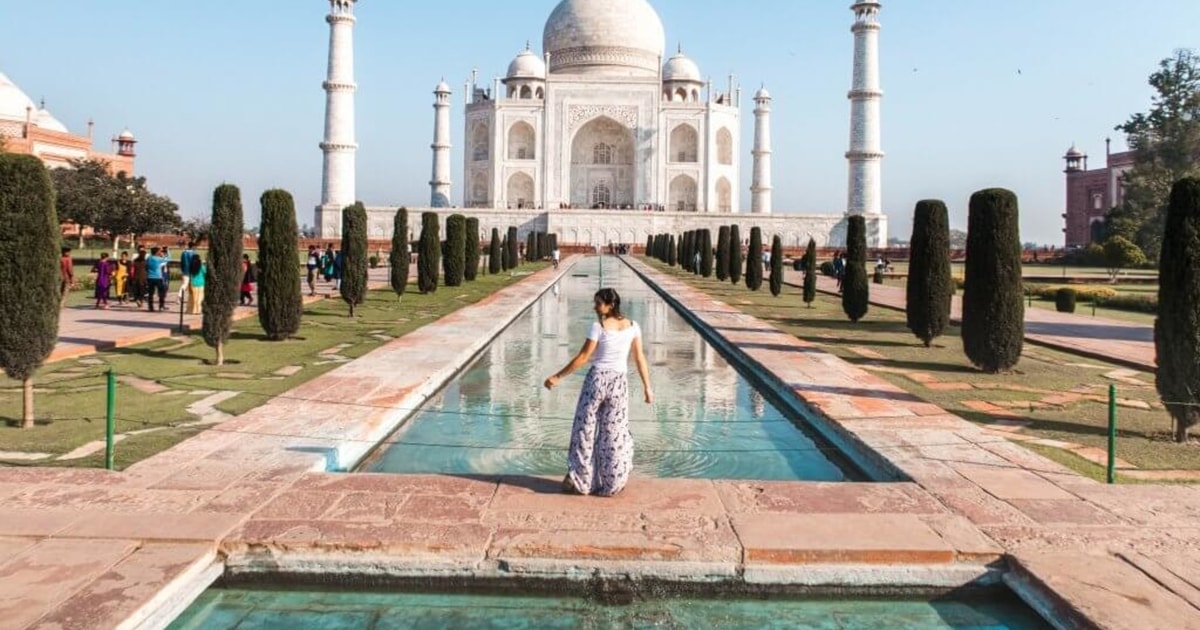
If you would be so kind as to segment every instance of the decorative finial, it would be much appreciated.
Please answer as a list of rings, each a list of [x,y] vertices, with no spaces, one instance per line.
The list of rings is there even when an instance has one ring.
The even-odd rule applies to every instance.
[[[530,51],[532,50],[531,45],[531,41],[529,40],[527,40],[526,45],[526,51]]]
[[[681,42],[678,42],[677,45],[677,54],[683,55],[682,54],[682,47]]]
[[[40,100],[40,109],[45,110],[45,99],[43,95]]]

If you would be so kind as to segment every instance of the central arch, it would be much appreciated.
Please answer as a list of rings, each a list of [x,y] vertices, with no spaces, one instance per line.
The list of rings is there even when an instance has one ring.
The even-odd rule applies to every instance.
[[[633,132],[610,117],[602,116],[587,123],[576,132],[571,145],[570,199],[573,206],[579,208],[607,208],[633,205],[635,190],[633,178],[634,150]]]

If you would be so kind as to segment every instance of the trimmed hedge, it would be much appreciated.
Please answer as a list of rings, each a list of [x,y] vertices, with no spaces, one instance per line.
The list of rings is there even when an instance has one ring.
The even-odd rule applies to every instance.
[[[460,287],[464,281],[466,257],[466,216],[459,214],[454,214],[447,217],[446,232],[446,255],[443,260],[444,276],[444,282],[447,287]]]
[[[729,278],[732,284],[739,284],[742,278],[743,264],[741,250],[741,244],[739,226],[735,224],[730,226],[729,257]]]
[[[298,258],[298,230],[293,196],[285,190],[267,190],[261,197],[261,233],[259,238],[258,313],[259,322],[269,341],[281,341],[295,335],[300,330],[303,305],[300,285],[296,280],[296,262]]]
[[[763,267],[762,263],[763,253],[763,245],[761,228],[757,227],[752,227],[750,235],[750,242],[747,256],[746,267],[746,285],[749,290],[753,291],[757,291],[761,288],[763,280]]]
[[[714,256],[711,230],[706,228],[700,231],[701,263],[700,272],[703,277],[708,278],[712,277],[714,269]]]
[[[404,207],[400,207],[395,214],[393,234],[391,242],[391,250],[389,254],[389,279],[391,287],[398,297],[402,298],[407,287],[411,258],[408,251],[408,210]]]
[[[964,351],[971,363],[986,373],[997,373],[1009,370],[1019,362],[1024,342],[1024,303],[1018,200],[1014,193],[1006,189],[995,188],[978,191],[970,198],[965,273],[966,280],[962,302],[962,324],[961,329]]]
[[[464,279],[469,282],[475,281],[478,274],[480,263],[480,222],[478,218],[469,216],[466,220],[465,249],[465,258]]]
[[[349,305],[349,315],[353,318],[355,307],[364,303],[367,294],[368,272],[367,248],[368,226],[367,212],[363,204],[359,202],[344,210],[343,215],[342,252],[343,261],[342,278],[339,286],[341,298]]]
[[[207,257],[208,269],[205,291],[205,298],[202,304],[202,327],[205,343],[216,350],[216,366],[224,365],[224,345],[232,331],[232,317],[242,278],[243,230],[243,212],[239,188],[230,184],[223,184],[214,190],[208,253]]]
[[[497,228],[493,228],[491,234],[489,245],[488,266],[488,272],[492,275],[497,275],[503,270],[503,252],[501,238]]]
[[[422,217],[422,228],[419,243],[418,268],[418,287],[422,295],[436,292],[438,285],[438,273],[440,265],[441,248],[440,235],[440,227],[437,212],[423,212]]]
[[[951,307],[951,297],[955,289],[951,273],[948,210],[944,202],[937,200],[922,200],[915,206],[909,270],[906,285],[906,321],[908,328],[929,348],[934,339],[942,335],[949,323]]]
[[[1064,313],[1074,313],[1076,309],[1077,293],[1074,289],[1068,288],[1060,288],[1056,293],[1055,297],[1056,307],[1056,311]]]
[[[867,251],[865,218],[859,214],[848,217],[846,259],[842,288],[842,299],[843,311],[852,322],[857,322],[869,312],[869,286],[866,268],[866,257]]]
[[[805,256],[802,258],[804,271],[803,294],[803,300],[810,309],[816,297],[816,254],[816,247],[815,240],[810,237]]]
[[[715,271],[717,279],[723,282],[728,280],[729,276],[729,250],[730,230],[729,226],[720,226],[718,233],[718,239],[716,249],[716,266]]]

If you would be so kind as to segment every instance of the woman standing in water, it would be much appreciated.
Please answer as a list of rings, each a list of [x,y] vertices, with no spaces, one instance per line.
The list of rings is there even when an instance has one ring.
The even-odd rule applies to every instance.
[[[544,384],[547,389],[552,389],[564,378],[591,360],[592,364],[583,386],[574,416],[568,460],[568,473],[563,482],[564,491],[588,495],[613,496],[620,492],[627,482],[632,469],[633,443],[628,420],[628,364],[631,349],[643,384],[647,405],[653,402],[648,366],[643,352],[640,327],[620,312],[620,295],[614,290],[606,287],[594,295],[594,309],[600,321],[592,324],[583,347],[567,366],[547,379]]]

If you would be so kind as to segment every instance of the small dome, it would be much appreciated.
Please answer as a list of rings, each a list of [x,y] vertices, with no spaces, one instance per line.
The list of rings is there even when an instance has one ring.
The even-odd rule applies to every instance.
[[[131,141],[135,141],[135,136],[130,130],[126,129],[118,136],[118,140]]]
[[[551,73],[601,74],[616,76],[657,76],[664,53],[665,32],[660,17],[647,0],[562,0],[552,12],[544,27],[543,49],[550,54]]]
[[[700,71],[696,63],[687,57],[680,51],[668,60],[663,69],[663,81],[684,81],[702,83],[703,81]]]
[[[754,98],[757,100],[760,99],[771,99],[771,96],[768,90],[764,86],[757,91]]]
[[[546,68],[544,60],[530,49],[527,44],[527,48],[517,55],[517,57],[510,63],[507,74],[507,79],[539,79],[544,80],[546,76]]]
[[[1086,156],[1078,149],[1074,143],[1073,143],[1066,153],[1065,157],[1070,158],[1081,158]]]
[[[33,116],[33,122],[40,128],[63,133],[70,133],[65,125],[58,120],[46,109],[41,109]]]
[[[435,88],[435,94],[440,94],[444,93],[447,94],[451,93],[450,87],[446,81],[442,79]]]

